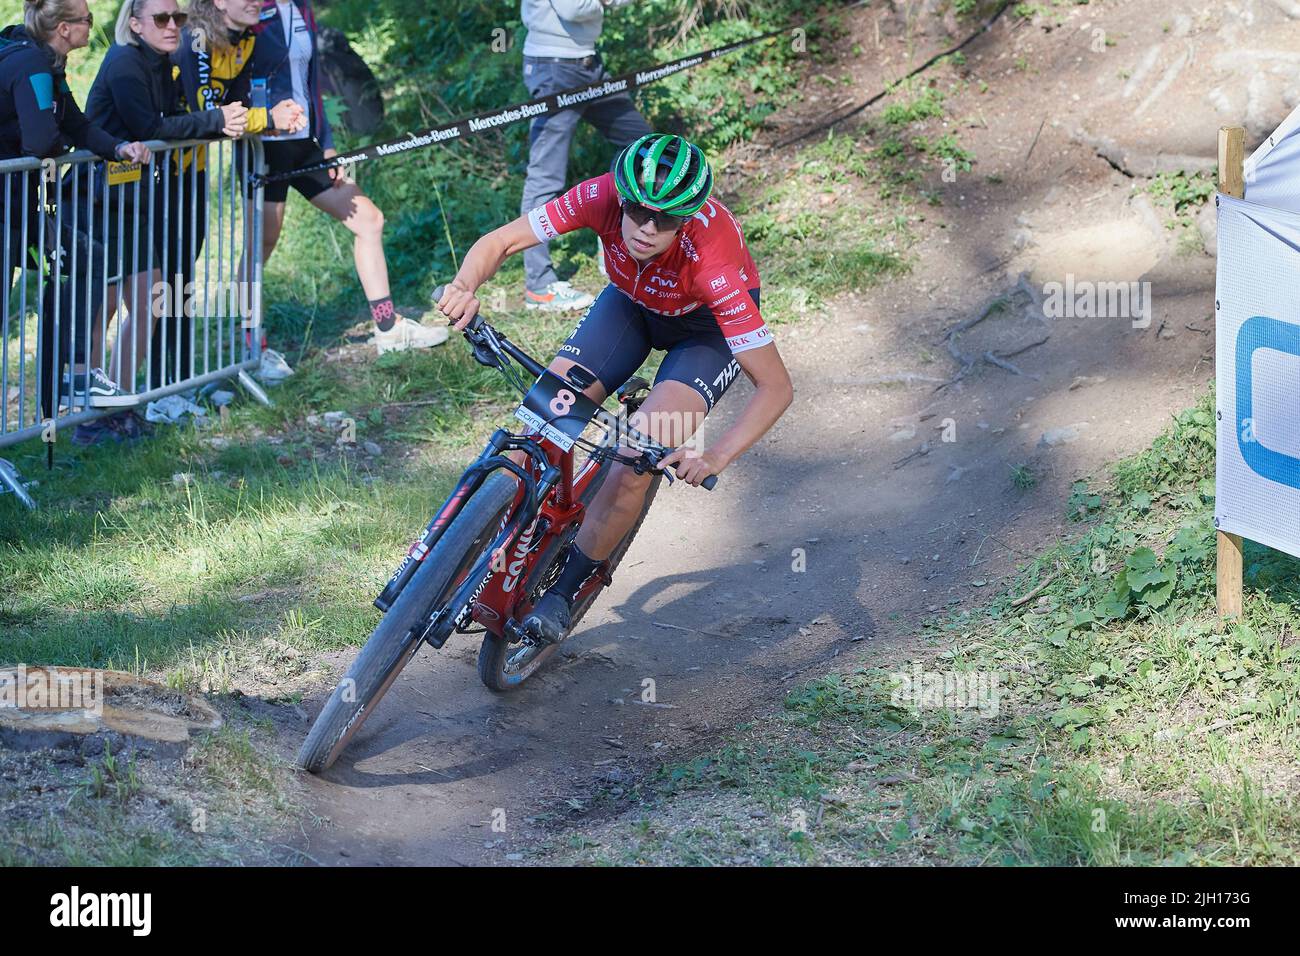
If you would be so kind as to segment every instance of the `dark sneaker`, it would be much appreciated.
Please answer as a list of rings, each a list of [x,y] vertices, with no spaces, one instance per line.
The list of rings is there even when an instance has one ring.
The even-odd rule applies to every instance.
[[[153,434],[154,426],[133,410],[127,410],[107,417],[110,426],[127,441],[135,441]]]
[[[81,407],[88,398],[90,407],[121,407],[136,404],[136,396],[123,390],[100,369],[96,368],[88,372],[67,374],[63,377],[63,388],[60,398],[61,403],[71,408],[75,405]]]
[[[564,640],[571,627],[571,606],[562,596],[553,592],[546,592],[523,621],[524,628],[532,635],[546,642],[557,644]]]
[[[106,442],[118,443],[122,441],[123,437],[113,426],[106,417],[78,424],[73,432],[72,443],[80,447],[87,447],[102,444]]]

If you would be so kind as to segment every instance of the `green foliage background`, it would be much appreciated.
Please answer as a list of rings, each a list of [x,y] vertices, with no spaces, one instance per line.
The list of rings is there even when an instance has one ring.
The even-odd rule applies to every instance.
[[[385,99],[385,123],[376,140],[529,98],[520,74],[524,35],[518,3],[447,0],[433,6],[425,0],[337,0],[317,6],[320,22],[342,29],[378,77]],[[358,181],[385,213],[389,272],[398,302],[423,304],[431,287],[451,277],[459,257],[478,236],[518,214],[527,154],[528,124],[518,124],[459,143],[354,166]],[[712,154],[750,135],[792,90],[797,80],[790,43],[766,42],[657,84],[638,95],[638,104],[654,127],[689,134]],[[342,227],[317,214],[295,195],[281,244],[267,269],[267,322],[281,343],[336,331],[364,315],[365,303],[353,271],[350,237]],[[790,0],[644,0],[607,13],[600,49],[612,74],[651,65],[798,21],[809,14],[808,5]],[[119,4],[113,0],[90,0],[96,20],[90,48],[71,54],[68,75],[75,94],[83,101],[110,41]],[[571,153],[570,178],[573,182],[608,168],[614,149],[583,124]],[[557,242],[554,254],[563,275],[590,265],[595,239],[585,236]],[[0,23],[19,22],[21,0],[0,0]],[[809,51],[815,53],[824,25],[808,33]],[[513,281],[520,265],[511,263],[502,281]],[[339,135],[339,149],[363,145]],[[326,105],[336,113],[341,102]]]

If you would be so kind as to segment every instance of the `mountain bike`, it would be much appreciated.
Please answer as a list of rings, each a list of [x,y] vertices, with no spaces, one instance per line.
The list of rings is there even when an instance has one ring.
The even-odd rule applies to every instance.
[[[558,377],[478,316],[463,330],[476,362],[500,372],[524,397],[515,414],[528,428],[519,434],[500,427],[417,539],[374,603],[384,616],[349,669],[331,693],[298,754],[298,765],[314,773],[330,768],[402,670],[424,644],[440,649],[453,634],[483,634],[477,665],[481,681],[494,692],[518,688],[557,652],[559,646],[532,635],[520,623],[560,574],[565,548],[576,537],[589,505],[616,461],[653,476],[640,518],[576,596],[571,615],[574,628],[606,585],[639,529],[663,479],[674,480],[659,464],[672,451],[627,425],[650,387],[642,378],[631,379],[616,394],[622,412],[617,416],[582,394],[589,381],[578,367]],[[700,486],[712,490],[718,476],[709,476]]]

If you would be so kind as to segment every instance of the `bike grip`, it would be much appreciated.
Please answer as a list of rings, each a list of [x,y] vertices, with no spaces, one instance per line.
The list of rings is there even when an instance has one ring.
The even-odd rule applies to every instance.
[[[713,490],[718,480],[718,475],[708,475],[699,485],[706,490]],[[673,466],[674,473],[679,474],[677,467]]]

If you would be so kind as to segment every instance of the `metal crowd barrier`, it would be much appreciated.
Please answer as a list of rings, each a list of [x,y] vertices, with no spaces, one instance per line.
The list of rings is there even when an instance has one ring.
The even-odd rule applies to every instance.
[[[247,189],[249,177],[264,170],[261,140],[252,138],[148,143],[153,153],[151,164],[108,163],[83,150],[48,160],[22,159],[0,161],[0,259],[6,280],[0,305],[0,448],[37,437],[54,444],[64,429],[131,406],[143,412],[149,402],[221,379],[237,378],[262,402],[267,398],[247,372],[262,360],[262,189]],[[94,407],[89,402],[88,382],[73,378],[66,392],[63,378],[74,369],[101,369],[133,398],[130,406]],[[0,490],[13,490],[30,507],[35,507],[12,466],[0,458]],[[151,333],[139,335],[137,321],[149,324]],[[130,326],[129,343],[118,333]]]

